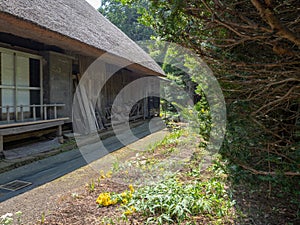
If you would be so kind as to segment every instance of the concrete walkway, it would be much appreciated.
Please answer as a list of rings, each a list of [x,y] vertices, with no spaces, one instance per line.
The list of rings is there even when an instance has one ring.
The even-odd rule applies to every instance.
[[[1,174],[0,175],[1,184],[15,180],[31,181],[32,185],[14,192],[2,190],[0,192],[0,215],[10,212],[22,211],[26,218],[25,224],[30,224],[30,221],[36,221],[42,215],[36,215],[36,211],[32,209],[38,207],[39,212],[46,213],[57,208],[57,199],[63,194],[76,192],[76,189],[81,188],[92,179],[98,178],[100,172],[95,170],[95,164],[99,169],[99,165],[104,167],[110,161],[106,159],[113,155],[118,158],[123,157],[129,157],[130,153],[129,149],[134,149],[145,150],[149,145],[161,140],[168,132],[165,130],[161,130],[154,133],[150,134],[148,124],[146,123],[131,130],[139,138],[139,140],[125,147],[114,137],[109,137],[103,141],[107,149],[112,153],[88,165],[82,156],[81,152],[77,149],[66,152],[38,161]]]

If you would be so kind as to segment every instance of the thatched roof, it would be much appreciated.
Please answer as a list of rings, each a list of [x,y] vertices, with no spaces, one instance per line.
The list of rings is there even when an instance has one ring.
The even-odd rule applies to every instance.
[[[163,75],[163,72],[159,66],[136,44],[121,31],[84,0],[4,0],[0,0],[0,14],[3,14],[16,17],[20,20],[28,22],[34,25],[52,32],[62,35],[67,39],[71,39],[94,48],[101,50],[134,62],[144,61],[140,65],[158,73]],[[39,39],[38,34],[35,39]],[[2,22],[2,27],[5,26]]]

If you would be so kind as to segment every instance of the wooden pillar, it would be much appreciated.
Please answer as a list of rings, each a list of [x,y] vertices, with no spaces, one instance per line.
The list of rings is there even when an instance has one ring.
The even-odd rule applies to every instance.
[[[33,105],[33,120],[36,121],[36,107],[37,106]]]
[[[7,123],[11,122],[10,121],[10,107],[8,106],[6,106],[7,119]]]
[[[0,156],[2,152],[3,154],[3,149],[4,151],[3,146],[3,137],[4,136],[0,135]]]
[[[14,82],[14,87],[15,85],[14,92],[14,107],[15,121],[19,120],[18,119],[18,115],[17,102],[17,91],[18,93],[17,86],[17,57],[15,52],[14,55],[14,66],[13,71],[14,69],[14,78],[13,76]]]
[[[47,106],[44,106],[44,120],[47,120]]]
[[[54,119],[57,119],[57,107],[55,103],[54,108]]]
[[[24,120],[24,114],[23,105],[20,106],[21,119],[22,123]]]
[[[58,135],[58,140],[60,144],[63,144],[64,142],[62,131],[62,125],[59,125],[58,128],[57,137]]]

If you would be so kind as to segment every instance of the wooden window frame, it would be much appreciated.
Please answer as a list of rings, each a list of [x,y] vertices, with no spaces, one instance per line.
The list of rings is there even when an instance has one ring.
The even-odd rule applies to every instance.
[[[37,55],[20,51],[6,48],[0,47],[0,54],[3,53],[12,54],[14,57],[14,66],[13,70],[14,78],[14,85],[0,85],[0,90],[5,89],[10,89],[14,90],[14,102],[13,102],[15,117],[15,121],[19,120],[18,119],[17,100],[17,94],[18,90],[36,90],[40,91],[40,105],[43,105],[43,71],[42,56]],[[39,60],[40,64],[40,72],[39,70],[40,76],[40,87],[30,87],[17,86],[16,81],[17,77],[16,70],[16,57],[19,56],[24,57],[26,58]],[[41,112],[41,116],[43,112],[42,106],[40,110]]]

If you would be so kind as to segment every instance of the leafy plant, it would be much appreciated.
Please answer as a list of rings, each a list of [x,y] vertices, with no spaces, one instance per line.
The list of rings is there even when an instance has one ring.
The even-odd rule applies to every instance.
[[[112,205],[118,204],[119,203],[126,206],[132,197],[132,195],[134,192],[135,191],[132,185],[129,185],[129,190],[121,193],[109,193],[111,192],[100,193],[100,194],[97,199],[96,202],[100,207],[106,207]]]
[[[1,216],[0,219],[0,224],[3,225],[9,225],[13,223],[13,217],[12,219],[13,214],[11,213],[6,213],[6,214]]]
[[[14,221],[13,217],[13,213],[7,213],[3,215],[0,218],[0,225],[12,225]],[[19,211],[15,213],[15,215],[17,218],[17,224],[20,225],[22,224],[21,221],[22,212],[20,211]]]
[[[169,134],[165,136],[162,140],[157,142],[150,146],[149,146],[148,150],[149,152],[153,152],[156,149],[163,147],[167,149],[167,148],[175,146],[180,142],[179,138],[182,136],[185,131],[182,129],[178,129],[176,130],[175,130]]]
[[[43,212],[41,216],[41,224],[44,224],[45,220],[45,213]]]
[[[94,192],[95,188],[95,183],[93,179],[88,186],[89,188],[90,193],[91,192]]]
[[[128,205],[128,207],[134,207],[135,210],[147,219],[147,223],[156,223],[160,224],[171,223],[180,223],[184,221],[200,214],[205,215],[210,218],[218,219],[228,215],[231,213],[231,209],[234,204],[230,199],[226,191],[224,182],[219,178],[212,178],[206,181],[198,182],[200,181],[194,181],[187,183],[179,180],[177,176],[173,176],[168,179],[156,185],[143,187],[137,190],[133,195],[131,200]]]

